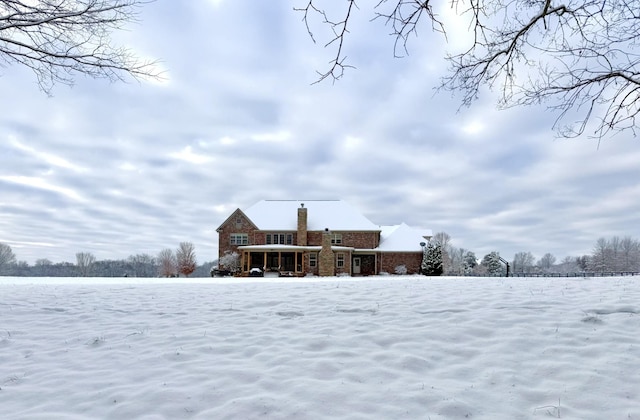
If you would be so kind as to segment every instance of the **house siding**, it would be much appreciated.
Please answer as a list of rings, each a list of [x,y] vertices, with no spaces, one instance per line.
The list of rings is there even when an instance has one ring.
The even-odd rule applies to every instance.
[[[294,231],[263,231],[255,230],[253,233],[254,241],[251,245],[266,245],[266,234],[292,234],[292,245],[297,244],[297,233]]]
[[[248,245],[252,245],[255,244],[256,236],[256,231],[254,226],[242,212],[236,211],[225,223],[218,228],[219,242],[219,259],[228,252],[238,252],[238,245],[231,245],[230,242],[231,234],[240,233],[248,234]]]
[[[342,244],[333,244],[337,246],[352,247],[358,249],[371,249],[376,248],[379,244],[379,232],[374,231],[370,232],[356,232],[332,231],[331,234],[338,234],[342,235]],[[310,231],[307,233],[308,245],[313,246],[318,246],[322,245],[322,239],[323,231]]]
[[[319,269],[318,265],[319,258],[319,254],[317,251],[316,266],[311,268],[310,263],[310,259],[309,255],[313,252],[306,252],[303,257],[303,272],[306,273],[314,275],[319,275]]]
[[[335,260],[336,256],[331,247],[331,232],[325,231],[322,235],[322,248],[318,255],[319,275],[322,276],[332,276],[336,274],[335,268],[336,268]]]
[[[335,251],[335,275],[346,274],[351,275],[352,253],[347,251]],[[337,267],[337,258],[338,254],[342,254],[344,257],[344,267]]]
[[[415,274],[419,273],[422,260],[422,252],[414,253],[405,252],[403,253],[393,253],[389,252],[387,253],[380,253],[378,258],[379,262],[379,271],[391,274],[394,274],[397,266],[401,265],[405,265],[407,269],[407,274]]]

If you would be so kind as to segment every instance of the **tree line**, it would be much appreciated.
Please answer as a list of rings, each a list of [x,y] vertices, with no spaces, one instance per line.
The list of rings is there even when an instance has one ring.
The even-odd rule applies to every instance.
[[[209,277],[211,268],[215,262],[197,263],[194,245],[190,242],[181,242],[176,250],[166,248],[159,252],[157,256],[153,256],[146,253],[131,255],[125,259],[115,260],[97,260],[94,254],[87,252],[77,252],[75,263],[67,262],[54,263],[47,259],[38,259],[32,266],[25,261],[19,261],[9,245],[0,243],[0,275],[27,277],[169,277],[189,276],[198,277]]]
[[[640,272],[640,240],[629,237],[598,238],[590,255],[568,256],[558,262],[554,254],[548,253],[536,260],[533,254],[527,251],[517,252],[510,262],[501,257],[499,251],[492,251],[479,260],[473,251],[454,246],[449,235],[445,232],[439,232],[424,246],[421,270],[424,275],[469,276],[506,276],[506,262],[510,264],[511,273],[518,275],[562,274],[577,273],[605,273]],[[181,276],[208,277],[213,266],[218,261],[213,261],[197,264],[195,248],[191,242],[182,242],[175,251],[169,248],[163,249],[155,257],[148,254],[136,254],[121,260],[97,260],[93,253],[79,251],[76,255],[76,263],[64,262],[54,263],[47,259],[38,259],[32,266],[24,261],[18,261],[10,246],[0,242],[0,275],[42,277],[71,277],[80,276],[111,277],[129,276],[138,277],[176,277]],[[225,266],[237,264],[237,255],[224,255]]]
[[[452,244],[450,235],[445,232],[439,232],[434,235],[429,243],[425,245],[421,270],[424,275],[469,276],[506,276],[506,263],[510,264],[510,273],[518,275],[531,275],[585,273],[640,273],[640,241],[629,236],[623,237],[614,236],[608,239],[603,237],[598,239],[589,255],[575,256],[568,256],[559,261],[552,253],[546,253],[537,260],[532,253],[527,251],[517,252],[511,261],[501,258],[499,251],[493,251],[485,255],[481,260],[477,259],[475,253],[464,248],[457,247]]]

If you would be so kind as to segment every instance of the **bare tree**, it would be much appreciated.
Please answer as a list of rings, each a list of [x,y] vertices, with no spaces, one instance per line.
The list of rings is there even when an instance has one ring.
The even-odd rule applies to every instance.
[[[190,242],[181,242],[176,252],[177,273],[185,275],[187,277],[194,272],[197,266],[195,253],[195,249],[194,245]]]
[[[527,273],[531,272],[535,261],[534,257],[531,252],[519,252],[514,255],[512,263],[512,269],[514,273]]]
[[[464,261],[464,257],[467,251],[466,249],[449,246],[447,252],[450,266],[448,271],[444,270],[444,275],[459,276],[465,276]],[[444,254],[443,257],[444,260]]]
[[[461,27],[469,28],[469,43],[467,47],[446,57],[450,65],[450,73],[442,79],[441,88],[461,93],[463,105],[468,105],[477,99],[482,87],[498,88],[501,94],[498,105],[505,107],[545,103],[559,115],[554,126],[562,136],[576,136],[584,132],[590,120],[595,120],[595,126],[590,131],[598,138],[612,131],[630,129],[635,132],[640,105],[640,57],[636,47],[640,41],[640,22],[637,4],[623,0],[571,0],[564,2],[553,0],[451,0],[433,5],[433,1],[399,0],[377,0],[373,19],[382,19],[387,23],[395,40],[394,56],[407,53],[407,43],[422,22],[446,36],[446,27],[433,7],[450,7],[463,22]],[[309,35],[315,40],[310,21],[312,16],[319,16],[323,24],[331,27],[332,35],[324,45],[334,49],[328,71],[319,72],[320,80],[328,78],[339,79],[350,65],[346,62],[345,45],[349,25],[358,9],[355,0],[348,0],[342,10],[335,11],[331,0],[300,0],[306,6],[293,9],[301,12]]]
[[[172,250],[167,248],[162,250],[158,255],[157,259],[159,267],[158,268],[159,272],[158,274],[162,277],[171,277],[175,276],[177,272],[176,265],[176,258]]]
[[[76,254],[76,263],[80,276],[85,277],[89,276],[94,263],[95,263],[96,259],[94,255],[88,252],[80,252]]]
[[[143,253],[143,254],[130,255],[127,259],[128,264],[130,264],[133,271],[133,275],[136,277],[150,277],[155,275],[155,272],[157,272],[156,261],[152,256]]]
[[[137,79],[149,77],[155,78],[160,77],[154,62],[140,60],[127,48],[114,46],[111,37],[112,32],[122,29],[128,23],[136,20],[138,8],[149,1],[143,0],[5,0],[0,3],[0,60],[8,64],[22,64],[33,71],[42,90],[49,94],[56,83],[73,84],[75,74],[82,74],[95,78],[105,78],[111,81],[124,80],[125,74]]]
[[[589,269],[594,271],[601,272],[611,270],[610,262],[611,254],[608,242],[603,236],[596,241],[590,261]]]
[[[581,271],[580,264],[579,266],[578,258],[570,256],[566,256],[561,262],[554,267],[555,271],[559,273],[575,273]]]
[[[15,254],[13,253],[12,248],[8,245],[0,242],[0,275],[7,266],[16,262]]]
[[[630,237],[619,238],[617,235],[609,239],[603,238],[599,238],[594,246],[592,255],[589,259],[589,269],[597,272],[612,271],[637,271],[640,267],[640,243],[636,240]]]
[[[640,270],[640,242],[630,237],[627,236],[622,239],[620,243],[621,253],[621,258],[622,270],[627,271],[636,271]]]
[[[546,253],[540,259],[537,263],[537,265],[543,273],[544,272],[550,272],[551,269],[556,262],[556,257],[550,253]]]
[[[53,264],[50,260],[46,258],[41,258],[43,259],[38,259],[35,261],[34,266],[39,267],[43,267],[50,266]]]
[[[443,247],[447,247],[450,245],[451,239],[450,235],[448,233],[444,232],[439,232],[435,234],[434,234],[431,240],[438,243]]]

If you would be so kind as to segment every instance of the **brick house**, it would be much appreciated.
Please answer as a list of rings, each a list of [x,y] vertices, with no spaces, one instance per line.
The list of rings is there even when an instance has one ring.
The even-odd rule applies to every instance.
[[[431,238],[431,232],[422,232],[403,224],[392,226],[377,226],[344,201],[338,200],[312,200],[308,201],[286,200],[263,200],[243,211],[237,208],[218,228],[220,257],[229,252],[237,252],[240,257],[240,271],[245,275],[253,268],[301,276],[311,274],[322,276],[347,275],[371,275],[383,272],[394,273],[397,266],[404,265],[410,274],[419,272],[422,256],[422,245]]]

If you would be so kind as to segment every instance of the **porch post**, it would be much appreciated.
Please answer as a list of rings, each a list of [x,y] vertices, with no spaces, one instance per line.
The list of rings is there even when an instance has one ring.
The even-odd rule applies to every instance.
[[[294,253],[294,265],[295,263],[294,270],[297,274],[298,273],[300,272],[302,264],[300,264],[300,271],[299,269],[298,258],[299,252],[296,250]]]

